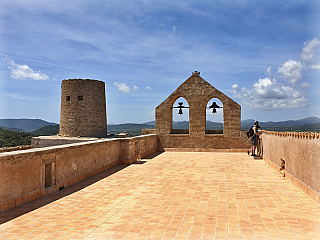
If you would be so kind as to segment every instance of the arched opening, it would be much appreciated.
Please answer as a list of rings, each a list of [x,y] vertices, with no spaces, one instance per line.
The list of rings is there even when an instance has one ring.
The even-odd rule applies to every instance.
[[[189,134],[189,107],[188,103],[185,98],[181,97],[179,97],[174,103],[172,107],[172,125],[171,134]]]
[[[206,107],[206,134],[223,134],[223,105],[221,101],[217,98],[213,98],[209,100]]]

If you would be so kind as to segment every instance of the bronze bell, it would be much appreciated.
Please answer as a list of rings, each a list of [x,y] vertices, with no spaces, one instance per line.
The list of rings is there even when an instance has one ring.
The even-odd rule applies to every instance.
[[[221,108],[215,103],[217,102],[213,102],[209,108]]]
[[[216,108],[213,108],[213,109],[212,113],[216,113],[217,112]]]
[[[179,115],[182,115],[183,113],[181,107],[178,112]]]

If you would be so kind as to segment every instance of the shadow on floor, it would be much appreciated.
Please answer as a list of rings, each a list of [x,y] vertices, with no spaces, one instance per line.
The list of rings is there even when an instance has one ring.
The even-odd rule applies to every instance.
[[[164,152],[156,152],[152,154],[145,157],[141,159],[143,161],[145,159],[149,160],[154,158],[163,153]]]
[[[152,159],[163,153],[164,152],[156,152],[152,154],[145,157],[141,159],[139,159],[135,162],[131,164],[143,164],[147,162],[147,161]]]
[[[19,206],[4,212],[0,214],[0,224],[2,224],[23,215],[27,213],[42,207],[61,198],[65,197],[80,190],[89,186],[105,178],[110,176],[115,173],[116,173],[129,166],[130,165],[119,165],[105,171],[75,184],[64,189],[33,201]],[[149,160],[150,160],[161,154],[163,152],[156,152],[140,160],[137,164],[142,164]]]
[[[105,178],[110,176],[115,173],[116,173],[129,166],[130,165],[119,165],[114,167],[96,175],[86,179],[73,185],[62,190],[48,195],[44,197],[37,199],[33,201],[19,206],[4,212],[0,214],[0,224],[2,224],[27,213],[42,207],[61,198],[65,197],[80,190],[89,186]]]

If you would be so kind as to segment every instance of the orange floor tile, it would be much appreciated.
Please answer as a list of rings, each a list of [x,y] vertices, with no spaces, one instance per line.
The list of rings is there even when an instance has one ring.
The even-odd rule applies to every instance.
[[[253,159],[244,153],[204,153],[166,152],[149,159],[143,164],[133,164],[129,166],[118,166],[63,190],[0,214],[0,239],[188,239],[310,239],[320,239],[320,206],[290,182],[268,167],[264,161]]]

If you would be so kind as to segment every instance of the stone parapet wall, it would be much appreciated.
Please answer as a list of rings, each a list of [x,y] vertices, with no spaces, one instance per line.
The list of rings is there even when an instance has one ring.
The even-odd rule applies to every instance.
[[[320,203],[320,133],[292,132],[281,132],[263,131],[262,137],[263,145],[263,152],[264,158],[269,165],[276,170],[281,172],[281,173],[299,187],[306,193]]]
[[[132,138],[107,139],[42,148],[32,149],[12,152],[0,153],[0,212],[7,210],[36,199],[74,184],[87,178],[120,164],[127,164],[132,163],[145,156],[153,153],[157,151],[157,135],[146,135]]]
[[[10,152],[14,151],[21,150],[31,149],[33,147],[30,145],[23,145],[23,146],[7,147],[0,148],[0,153],[6,152]]]
[[[80,137],[72,137],[52,136],[40,136],[38,137],[33,137],[31,141],[31,144],[32,148],[40,148],[53,146],[69,144],[77,143],[82,142],[93,141],[98,140],[102,140],[98,138]]]
[[[251,141],[246,142],[247,138],[246,136],[246,132],[239,132],[239,137],[228,137],[223,134],[206,134],[195,136],[188,134],[172,134],[166,135],[158,134],[158,151],[163,151],[170,148],[176,149],[180,148],[181,149],[203,149],[203,151],[211,151],[214,149],[244,149],[248,150],[251,146]]]
[[[154,129],[142,129],[141,131],[141,135],[155,134],[156,132],[156,130]]]

